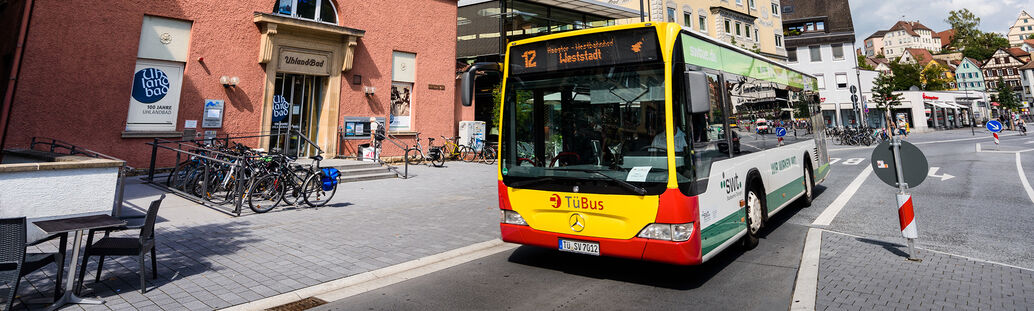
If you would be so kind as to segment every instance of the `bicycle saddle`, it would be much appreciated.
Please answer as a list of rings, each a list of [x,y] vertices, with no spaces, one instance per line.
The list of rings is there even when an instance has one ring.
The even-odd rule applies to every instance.
[[[315,155],[317,156],[312,156],[308,158],[315,160],[320,161],[321,161],[325,158],[322,157],[322,155]]]

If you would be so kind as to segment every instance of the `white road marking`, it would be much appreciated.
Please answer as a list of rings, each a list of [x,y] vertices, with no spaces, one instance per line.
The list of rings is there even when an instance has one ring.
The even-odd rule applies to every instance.
[[[936,175],[937,171],[941,168],[939,167],[930,167],[928,174],[929,177],[933,177],[940,178],[942,182],[943,181],[956,177],[952,175],[945,173],[941,175]]]
[[[795,286],[791,303],[790,310],[815,310],[817,291],[818,272],[822,237],[822,229],[810,228],[807,235],[797,276]]]
[[[1021,153],[1017,152],[1015,156],[1017,170],[1019,174],[1021,182],[1024,188],[1029,199],[1034,203],[1034,190],[1031,185],[1026,176],[1022,168],[1021,159]]]
[[[865,160],[865,158],[851,158],[846,160],[841,164],[845,165],[849,165],[851,166],[860,164],[861,162]]]
[[[812,224],[815,225],[828,226],[836,216],[843,208],[850,199],[857,191],[869,175],[871,175],[873,171],[871,166],[866,166],[865,168],[847,187],[816,219]]]
[[[836,163],[840,161],[842,159],[840,158],[830,158],[829,164],[831,165]]]
[[[342,299],[418,277],[491,255],[516,248],[516,245],[508,244],[496,239],[425,257],[395,265],[355,275],[266,298],[226,308],[221,310],[262,310],[293,302],[310,297],[315,297],[330,302]]]

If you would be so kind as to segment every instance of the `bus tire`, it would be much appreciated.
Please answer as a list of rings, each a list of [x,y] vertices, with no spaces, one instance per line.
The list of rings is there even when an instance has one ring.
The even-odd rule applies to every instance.
[[[814,194],[814,185],[815,187],[814,173],[809,160],[806,160],[804,167],[804,174],[803,178],[804,180],[805,191],[800,200],[802,207],[809,207],[812,205]],[[809,159],[806,155],[805,159]]]
[[[766,214],[764,190],[759,177],[751,178],[745,194],[745,199],[746,205],[744,209],[745,213],[745,221],[747,226],[745,235],[742,240],[742,245],[745,250],[750,250],[758,246],[760,233],[766,217],[764,215]]]

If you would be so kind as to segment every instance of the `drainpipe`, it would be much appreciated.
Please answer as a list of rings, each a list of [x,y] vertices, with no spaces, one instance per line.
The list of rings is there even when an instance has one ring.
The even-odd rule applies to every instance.
[[[9,123],[17,79],[19,74],[22,57],[24,51],[29,23],[34,5],[34,0],[26,0],[26,2],[20,27],[19,34],[16,45],[8,84],[0,111],[0,160],[2,160],[3,155],[2,151],[5,146],[7,135],[7,130]]]

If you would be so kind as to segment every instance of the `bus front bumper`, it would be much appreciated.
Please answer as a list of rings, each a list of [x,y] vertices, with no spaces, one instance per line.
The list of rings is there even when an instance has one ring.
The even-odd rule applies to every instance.
[[[600,255],[666,263],[678,265],[696,265],[702,263],[702,258],[699,234],[699,229],[695,229],[691,238],[683,242],[677,242],[640,238],[636,237],[627,240],[598,238],[554,233],[534,229],[528,226],[507,224],[500,223],[502,240],[506,242],[557,249],[558,239],[565,239],[595,242],[599,243]]]

